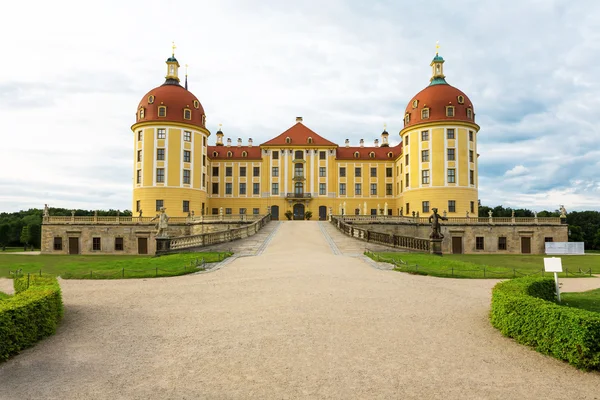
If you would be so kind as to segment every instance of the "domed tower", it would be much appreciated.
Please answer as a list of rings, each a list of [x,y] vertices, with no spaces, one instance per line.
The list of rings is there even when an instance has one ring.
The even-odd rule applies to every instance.
[[[207,139],[210,133],[205,126],[206,116],[202,106],[196,97],[179,83],[179,64],[173,53],[167,60],[167,75],[164,83],[148,92],[141,100],[137,108],[136,121],[131,128],[134,134],[133,209],[134,215],[143,211],[143,216],[153,216],[164,206],[169,216],[186,216],[193,211],[198,216],[208,208],[207,183]]]
[[[400,132],[403,144],[403,207],[405,215],[411,215],[414,210],[422,215],[429,215],[434,207],[441,214],[446,210],[448,217],[463,217],[467,214],[477,217],[478,209],[478,182],[477,137],[479,127],[475,122],[475,114],[473,105],[466,94],[446,82],[444,72],[444,60],[437,52],[431,63],[432,73],[429,85],[413,97],[406,108],[404,116],[404,127]]]

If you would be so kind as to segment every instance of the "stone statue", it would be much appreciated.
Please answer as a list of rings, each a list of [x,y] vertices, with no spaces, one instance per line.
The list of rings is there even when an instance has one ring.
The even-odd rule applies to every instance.
[[[191,217],[194,217],[195,216],[195,212],[193,209],[191,212]],[[203,216],[203,213],[202,214]]]
[[[48,204],[45,204],[43,214],[44,217],[49,217],[49,211]]]
[[[466,211],[466,218],[469,218],[469,211]]]
[[[443,212],[443,217],[446,218],[447,217],[447,213],[445,209]]]
[[[515,218],[515,211],[513,210],[512,209],[511,218]]]
[[[160,212],[160,214],[159,214],[150,221],[154,221],[158,219],[156,238],[157,237],[167,237],[167,233],[168,223],[169,218],[165,211],[166,209],[163,207],[161,207]]]
[[[96,209],[94,212],[94,217],[96,217],[97,219],[98,214]]]
[[[416,217],[419,218],[419,213],[417,210],[416,215]]]
[[[139,215],[137,215],[141,218],[143,214],[142,209],[139,210]]]
[[[537,212],[534,211],[533,214],[534,214],[534,218],[537,219]]]
[[[400,207],[399,215],[402,216],[403,216],[403,207]]]
[[[488,212],[489,219],[490,218],[492,218],[493,213],[490,209]]]
[[[430,235],[430,239],[442,239],[445,237],[444,236],[441,232],[441,226],[439,220],[445,220],[443,221],[449,220],[444,216],[439,216],[437,207],[432,209],[432,214],[429,218],[429,222],[431,225],[432,231]]]
[[[559,208],[561,215],[559,216],[563,218],[566,217],[567,211],[565,207],[563,206],[565,205],[560,205],[560,210]]]
[[[71,216],[74,217],[75,215],[75,210],[72,210],[71,212]]]

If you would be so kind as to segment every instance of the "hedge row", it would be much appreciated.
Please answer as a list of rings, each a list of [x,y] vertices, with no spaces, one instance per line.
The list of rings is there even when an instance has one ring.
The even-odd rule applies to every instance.
[[[600,313],[574,308],[559,305],[555,303],[555,284],[552,278],[540,278],[526,277],[511,280],[500,283],[495,286],[492,293],[491,320],[492,325],[498,329],[506,336],[513,338],[520,343],[534,347],[537,351],[565,361],[579,368],[600,370]]]
[[[0,302],[0,361],[6,360],[12,355],[16,354],[21,350],[31,346],[41,339],[54,333],[63,314],[63,307],[60,287],[55,277],[42,276],[42,277],[31,275],[28,283],[28,276],[14,280],[15,295]]]

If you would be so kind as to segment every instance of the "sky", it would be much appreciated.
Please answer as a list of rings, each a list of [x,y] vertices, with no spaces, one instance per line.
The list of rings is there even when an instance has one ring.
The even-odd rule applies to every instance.
[[[347,137],[356,146],[361,138],[371,145],[387,124],[391,144],[399,143],[404,109],[414,95],[428,85],[436,41],[440,42],[447,82],[465,92],[473,102],[478,125],[479,195],[482,205],[555,210],[563,203],[568,210],[600,210],[600,93],[597,59],[600,52],[600,2],[550,0],[488,1],[460,0],[431,2],[304,0],[300,2],[274,1],[101,1],[37,1],[5,3],[0,31],[3,57],[0,63],[0,213],[45,206],[90,209],[130,209],[132,188],[133,136],[130,127],[134,123],[137,104],[147,91],[163,83],[172,41],[176,42],[176,57],[182,65],[189,64],[189,89],[198,97],[207,114],[207,128],[214,134],[221,124],[226,137],[261,143],[288,129],[299,115],[310,129],[342,146]]]

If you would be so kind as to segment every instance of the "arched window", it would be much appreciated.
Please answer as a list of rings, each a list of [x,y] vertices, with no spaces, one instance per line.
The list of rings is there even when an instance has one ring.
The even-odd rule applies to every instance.
[[[473,113],[471,108],[467,108],[467,118],[469,119],[473,119]]]
[[[405,118],[405,124],[408,124],[410,121],[410,114],[408,113],[406,113]]]
[[[359,158],[360,155],[358,151],[357,150],[354,154],[354,158]]]
[[[393,153],[392,152],[388,152],[387,156],[389,157],[387,158],[393,158]]]
[[[184,119],[189,120],[191,120],[191,110],[189,109],[184,109]]]
[[[291,142],[291,138],[287,137],[286,138],[285,140],[287,144],[290,144]]]
[[[303,151],[301,150],[296,150],[294,154],[294,159],[299,160],[303,159]]]
[[[139,111],[139,119],[143,119],[145,116],[145,110],[142,106]]]
[[[313,142],[312,136],[311,138],[310,136],[307,140],[308,145],[309,144],[312,144]]]
[[[245,158],[247,157],[247,152],[245,151],[242,152],[242,157]]]
[[[159,106],[158,111],[158,116],[161,117],[166,117],[166,113],[167,109],[165,106]]]
[[[213,154],[213,157],[216,157],[214,158],[218,157],[218,152],[215,151],[211,154]]]
[[[294,166],[294,176],[297,177],[303,177],[304,175],[303,168],[303,164],[301,163],[296,163]]]
[[[230,158],[232,157],[232,152],[230,151],[227,152],[227,157]]]
[[[374,152],[370,152],[369,157],[371,158],[375,158],[375,153]]]

